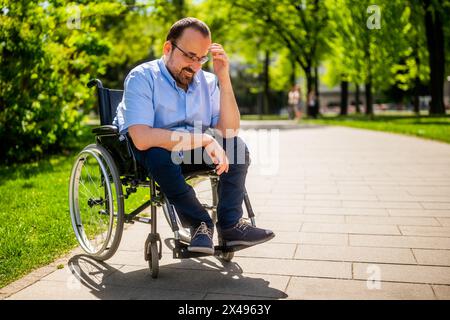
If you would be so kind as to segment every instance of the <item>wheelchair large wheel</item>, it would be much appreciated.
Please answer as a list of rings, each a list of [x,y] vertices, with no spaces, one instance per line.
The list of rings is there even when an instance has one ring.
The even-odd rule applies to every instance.
[[[118,171],[113,159],[106,149],[96,144],[90,144],[80,152],[73,167],[70,181],[69,192],[70,212],[72,224],[77,240],[84,251],[90,256],[97,260],[106,260],[113,256],[119,245],[122,236],[124,220],[124,207],[122,187]]]

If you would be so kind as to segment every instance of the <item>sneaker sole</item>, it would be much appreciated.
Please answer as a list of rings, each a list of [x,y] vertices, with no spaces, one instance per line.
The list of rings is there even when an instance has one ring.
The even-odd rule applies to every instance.
[[[273,234],[269,237],[255,242],[243,241],[238,241],[240,240],[233,241],[229,241],[223,240],[224,245],[227,247],[238,246],[242,245],[243,246],[251,246],[263,243],[272,239],[275,237],[275,234]]]
[[[214,250],[213,248],[199,247],[189,247],[187,248],[189,252],[195,252],[208,254],[212,255],[214,254]]]

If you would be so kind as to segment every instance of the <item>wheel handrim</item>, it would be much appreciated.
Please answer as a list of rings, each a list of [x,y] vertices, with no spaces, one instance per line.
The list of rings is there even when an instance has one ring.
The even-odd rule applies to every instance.
[[[80,154],[76,161],[72,173],[70,189],[72,199],[70,205],[72,224],[78,241],[83,250],[93,256],[101,254],[109,245],[114,226],[114,206],[112,184],[108,171],[100,155],[93,150],[84,150]]]

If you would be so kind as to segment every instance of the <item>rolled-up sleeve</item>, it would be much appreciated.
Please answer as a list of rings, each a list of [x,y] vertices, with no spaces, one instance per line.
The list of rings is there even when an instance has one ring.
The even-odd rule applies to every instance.
[[[146,75],[143,70],[133,70],[127,77],[124,84],[123,114],[124,122],[124,130],[127,130],[130,126],[139,124],[146,125],[153,127],[154,125],[155,114],[153,100],[153,81],[150,75]]]
[[[214,128],[216,127],[219,120],[220,110],[220,90],[217,83],[217,80],[212,83],[214,83],[213,87],[211,91],[211,109],[212,107],[211,127]]]

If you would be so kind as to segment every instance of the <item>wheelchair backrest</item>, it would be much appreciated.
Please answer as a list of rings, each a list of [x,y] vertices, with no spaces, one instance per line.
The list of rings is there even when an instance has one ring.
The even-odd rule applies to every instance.
[[[118,90],[103,88],[98,87],[98,100],[100,117],[100,121],[101,125],[111,125],[115,117],[117,112],[117,108],[119,104],[122,100],[123,94],[123,90]]]
[[[101,126],[92,130],[96,135],[96,142],[105,148],[113,157],[121,175],[138,177],[139,178],[145,180],[145,174],[136,162],[132,150],[132,142],[126,135],[120,135],[117,128],[110,128],[116,115],[118,106],[122,100],[123,94],[123,90],[119,90],[104,88],[101,81],[98,79],[93,79],[86,84],[89,87],[97,86],[98,101],[98,105],[100,117],[100,122]]]
[[[117,112],[117,108],[121,101],[123,96],[123,90],[119,90],[104,88],[102,82],[98,79],[92,79],[86,84],[90,88],[96,85],[98,96],[98,103],[100,118],[100,125],[111,125],[115,117]]]

